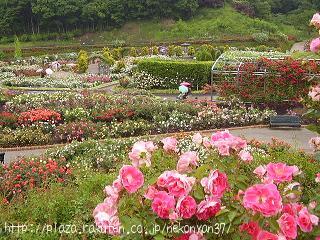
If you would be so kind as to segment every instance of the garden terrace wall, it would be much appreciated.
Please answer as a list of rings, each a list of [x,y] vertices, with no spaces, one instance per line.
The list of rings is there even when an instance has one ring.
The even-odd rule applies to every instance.
[[[163,60],[151,59],[149,60],[142,60],[138,62],[138,71],[147,73],[157,78],[163,78],[174,79],[178,77],[181,81],[187,81],[192,83],[193,87],[201,88],[201,87],[210,82],[210,72],[213,62],[209,61],[202,62],[198,61],[169,61]],[[177,88],[176,84],[172,83],[172,84],[168,83],[165,87],[168,88]]]

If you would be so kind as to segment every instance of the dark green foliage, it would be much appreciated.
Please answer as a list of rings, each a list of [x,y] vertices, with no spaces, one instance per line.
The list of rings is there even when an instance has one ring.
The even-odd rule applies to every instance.
[[[210,81],[210,72],[213,62],[209,61],[204,62],[194,61],[175,61],[153,60],[143,60],[138,63],[138,71],[143,71],[149,73],[155,77],[173,79],[177,77],[183,81],[186,80],[192,83],[194,87],[201,87],[206,84]],[[176,88],[176,86],[171,86],[172,88]]]

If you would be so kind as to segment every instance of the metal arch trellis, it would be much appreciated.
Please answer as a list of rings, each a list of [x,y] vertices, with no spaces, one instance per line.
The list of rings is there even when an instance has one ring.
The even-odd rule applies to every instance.
[[[214,84],[219,83],[222,76],[229,82],[235,82],[239,74],[246,72],[241,70],[242,65],[246,63],[256,63],[259,58],[264,57],[270,60],[284,60],[285,58],[291,56],[286,54],[278,52],[265,52],[267,53],[260,52],[250,51],[251,56],[245,56],[248,55],[248,51],[235,51],[229,51],[219,56],[219,57],[214,63],[211,69],[211,100],[213,100],[213,90]],[[266,68],[262,69],[259,69],[259,71],[255,71],[252,73],[256,76],[265,76],[269,74]],[[320,74],[307,74],[306,77],[312,77],[310,78],[319,77],[320,79]],[[232,70],[225,69],[224,66],[233,66]],[[307,59],[309,60],[313,60],[320,63],[320,59]],[[266,83],[264,80],[264,91],[266,91]],[[235,55],[231,57],[230,55]]]

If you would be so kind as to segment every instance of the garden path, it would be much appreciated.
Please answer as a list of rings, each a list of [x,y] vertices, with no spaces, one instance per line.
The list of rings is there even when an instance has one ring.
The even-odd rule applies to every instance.
[[[294,148],[303,150],[308,153],[312,153],[312,149],[307,142],[313,137],[317,136],[317,134],[308,130],[304,128],[298,129],[270,129],[265,127],[263,128],[253,128],[230,130],[235,135],[243,137],[249,140],[255,139],[260,141],[267,142],[271,142],[271,139],[275,137],[288,143],[294,147]],[[35,150],[30,150],[18,151],[6,152],[5,159],[5,163],[13,162],[17,157],[21,157],[26,156],[24,157],[35,156],[40,156],[45,153],[46,149],[39,149]]]
[[[302,150],[308,153],[312,153],[312,149],[308,143],[310,139],[317,136],[317,133],[312,132],[305,128],[295,129],[272,129],[265,127],[267,128],[252,128],[236,130],[230,130],[234,135],[241,136],[249,140],[256,139],[260,141],[267,142],[271,142],[271,138],[277,138],[292,145],[295,149]]]
[[[99,65],[97,64],[89,64],[88,69],[88,71],[87,72],[91,74],[99,74]]]
[[[291,49],[291,52],[298,51],[305,51],[304,47],[305,47],[306,42],[300,42],[293,44],[293,45]]]

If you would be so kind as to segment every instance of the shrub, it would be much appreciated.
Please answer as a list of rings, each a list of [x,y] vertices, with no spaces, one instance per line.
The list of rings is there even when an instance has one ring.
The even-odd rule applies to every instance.
[[[124,49],[120,47],[116,48],[115,47],[112,51],[112,55],[115,60],[117,61],[121,59],[123,57]]]
[[[4,197],[3,201],[11,201],[14,196],[18,194],[24,194],[28,189],[48,187],[49,183],[56,182],[64,183],[71,174],[71,170],[67,167],[64,159],[53,160],[48,158],[47,161],[41,161],[40,159],[30,160],[21,159],[20,160],[8,165],[0,166],[0,194]]]
[[[44,145],[51,143],[52,143],[52,136],[49,134],[42,133],[44,132],[39,129],[29,128],[23,128],[21,129],[20,128],[13,130],[7,129],[0,131],[0,147],[5,147],[3,148],[10,147],[23,146]]]
[[[126,119],[131,118],[134,116],[134,111],[133,111],[129,109],[120,108],[116,109],[111,109],[105,112],[100,113],[95,116],[95,120],[97,121],[108,122],[117,121],[121,122]]]
[[[183,50],[181,46],[176,46],[174,50],[175,54],[175,55],[179,57],[183,55]]]
[[[174,56],[175,54],[175,46],[174,45],[170,45],[168,48],[168,55],[170,56]]]
[[[159,48],[156,46],[155,45],[152,49],[152,54],[154,55],[158,55],[159,53]]]
[[[193,86],[201,87],[210,81],[210,71],[212,66],[212,62],[185,61],[172,61],[156,60],[152,59],[150,60],[143,60],[138,62],[138,71],[147,73],[156,78],[160,78],[169,80],[163,86],[159,86],[159,88],[177,88],[180,80],[180,82],[187,81],[193,84]],[[177,79],[177,82],[173,83],[168,82],[171,79]]]
[[[263,44],[268,43],[269,39],[269,35],[266,33],[262,32],[260,33],[255,33],[252,35],[254,40],[255,41],[260,44]]]
[[[196,59],[199,61],[212,61],[213,59],[211,53],[207,50],[199,50],[201,51],[197,51],[196,55]]]
[[[234,95],[244,101],[259,102],[280,102],[285,100],[298,101],[301,97],[305,97],[312,82],[308,81],[305,74],[318,73],[320,68],[314,61],[309,61],[309,62],[288,58],[284,60],[279,60],[261,59],[254,63],[246,63],[241,66],[240,71],[236,78],[232,81],[226,79],[217,84],[217,89],[221,96],[229,97]],[[266,70],[267,74],[259,76],[254,73],[257,71],[261,71],[261,69]]]
[[[149,48],[147,47],[143,47],[141,50],[141,54],[139,55],[144,56],[150,55],[149,54]]]
[[[8,112],[0,112],[0,126],[4,126],[13,127],[17,121],[17,116],[15,114]]]
[[[63,117],[66,122],[80,121],[83,120],[89,119],[89,115],[90,115],[88,111],[81,107],[77,107],[79,108],[70,109],[66,109],[63,114]]]
[[[188,56],[194,56],[195,54],[195,50],[193,46],[189,46],[188,49]]]
[[[62,120],[60,113],[47,109],[36,109],[20,113],[19,117],[18,118],[18,123],[21,125],[30,125],[39,122],[46,122],[52,124],[56,124]]]
[[[103,62],[109,66],[112,66],[115,62],[114,58],[113,58],[111,53],[109,49],[108,48],[104,48],[103,51],[102,55],[103,59]]]
[[[87,122],[81,121],[77,121],[79,122],[73,122],[61,125],[56,128],[54,132],[54,137],[55,141],[60,143],[63,142],[65,143],[75,141],[82,141],[85,139],[92,138],[90,137],[95,138],[96,134],[100,131],[97,131],[97,125],[93,124],[92,122],[86,121]]]
[[[79,72],[81,73],[85,73],[87,71],[89,64],[89,57],[87,52],[83,50],[81,50],[78,55],[77,63],[78,69]]]
[[[168,138],[162,139],[160,144],[142,141],[136,142],[129,153],[130,162],[125,162],[119,169],[119,174],[114,181],[105,187],[107,196],[93,211],[93,215],[97,228],[104,230],[105,234],[114,236],[121,235],[129,239],[153,238],[155,224],[166,231],[161,231],[156,235],[164,239],[189,239],[190,229],[196,229],[204,224],[211,226],[217,223],[223,223],[223,227],[228,227],[226,231],[221,229],[222,239],[256,239],[256,235],[261,236],[257,239],[268,239],[263,236],[273,236],[269,239],[280,239],[277,236],[283,234],[287,236],[297,235],[299,239],[312,239],[317,236],[319,231],[317,227],[319,211],[318,202],[319,183],[315,179],[319,164],[302,153],[292,153],[292,150],[279,142],[275,142],[268,146],[255,145],[231,134],[227,131],[213,133],[210,139],[204,138],[199,134],[183,139]],[[192,230],[194,239],[221,239],[214,230],[209,232],[207,227],[199,230]],[[166,228],[167,224],[178,224],[181,231],[173,232]],[[289,230],[283,222],[283,216],[288,216],[293,227]],[[133,232],[129,230],[138,223],[142,225],[143,232]],[[106,221],[104,216],[108,213],[112,214],[112,221]],[[119,233],[120,225],[124,231]],[[306,224],[310,229],[305,231]]]
[[[130,56],[135,57],[139,56],[138,55],[137,50],[135,47],[131,47],[130,50]]]
[[[125,61],[121,60],[117,62],[114,70],[116,72],[114,73],[119,73],[124,69],[125,69],[126,66]]]
[[[127,88],[130,83],[130,78],[127,76],[124,77],[119,80],[119,82],[120,86],[124,88]]]

